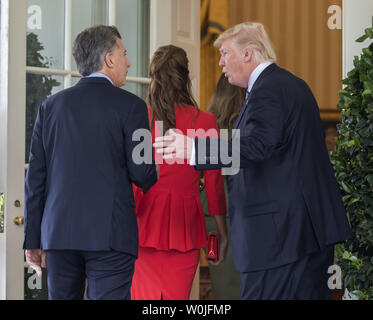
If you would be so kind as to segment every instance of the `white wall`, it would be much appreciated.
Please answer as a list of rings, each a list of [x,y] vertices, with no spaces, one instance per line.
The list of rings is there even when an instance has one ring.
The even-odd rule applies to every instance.
[[[345,78],[350,70],[354,68],[353,63],[354,56],[360,56],[361,50],[369,45],[371,40],[369,39],[362,43],[358,43],[354,41],[364,34],[365,29],[372,26],[373,10],[373,0],[343,0],[343,78]]]

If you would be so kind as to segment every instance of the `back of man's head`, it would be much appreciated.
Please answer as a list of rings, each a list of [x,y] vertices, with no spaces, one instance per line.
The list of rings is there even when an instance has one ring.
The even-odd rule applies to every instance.
[[[82,76],[87,76],[92,73],[101,70],[103,65],[106,53],[112,51],[116,46],[116,42],[117,38],[121,39],[121,36],[117,28],[113,26],[109,26],[99,25],[101,26],[96,26],[86,29],[80,33],[74,41],[73,50],[73,54],[79,71]]]

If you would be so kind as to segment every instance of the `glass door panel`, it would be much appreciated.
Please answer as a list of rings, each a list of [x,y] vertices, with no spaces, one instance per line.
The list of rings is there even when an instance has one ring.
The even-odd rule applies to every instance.
[[[90,26],[104,24],[109,24],[109,14],[110,8],[116,8],[114,20],[122,36],[124,43],[128,50],[132,66],[129,71],[129,77],[148,77],[149,53],[149,14],[150,0],[27,0],[27,49],[26,98],[25,137],[26,142],[25,151],[25,162],[27,166],[30,149],[30,142],[36,116],[40,105],[46,98],[71,85],[75,85],[80,79],[77,72],[77,68],[70,49],[65,47],[66,43],[72,45],[74,40],[79,33]],[[46,270],[43,268],[43,274],[40,279],[32,269],[25,265],[24,270],[24,300],[40,300],[47,299],[47,289]],[[133,79],[123,88],[145,99],[148,84],[142,84],[143,80]]]
[[[64,29],[65,24],[64,11],[64,0],[27,0],[27,31],[28,37],[27,41],[28,47],[27,65],[37,67],[47,67],[55,69],[63,69],[64,65]],[[35,56],[29,57],[29,54],[32,54],[38,50],[40,56]]]

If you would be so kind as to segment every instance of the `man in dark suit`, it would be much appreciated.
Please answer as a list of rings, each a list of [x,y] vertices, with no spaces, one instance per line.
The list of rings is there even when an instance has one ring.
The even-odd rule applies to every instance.
[[[237,269],[241,272],[241,299],[331,299],[331,292],[328,286],[328,267],[333,264],[334,244],[343,241],[351,236],[349,224],[326,148],[317,102],[306,83],[275,64],[275,54],[263,25],[256,23],[243,23],[224,32],[215,42],[221,53],[220,66],[231,84],[247,88],[247,97],[236,122],[235,128],[240,130],[239,135],[234,136],[239,142],[239,152],[235,153],[234,142],[228,142],[228,149],[234,156],[239,155],[239,173],[227,177],[229,196],[233,258]],[[220,153],[220,146],[208,139],[201,141],[207,144],[206,153],[199,147],[201,139],[191,142],[184,136],[173,133],[168,137],[159,138],[154,145],[159,153],[165,153],[164,158],[179,157],[190,159],[190,164],[195,165],[197,170],[216,169],[226,163]]]
[[[139,142],[133,142],[132,135],[138,129],[149,130],[146,104],[139,97],[119,88],[125,84],[127,72],[130,65],[120,34],[115,27],[97,26],[88,29],[79,34],[74,43],[73,54],[80,72],[84,77],[77,84],[50,97],[41,104],[35,124],[25,186],[25,238],[26,260],[33,266],[43,265],[46,257],[49,299],[83,299],[86,280],[88,284],[87,295],[89,299],[129,299],[134,266],[138,248],[138,232],[132,186],[133,182],[145,192],[158,180],[152,158],[148,164],[136,164],[131,155]],[[146,147],[151,148],[151,139]]]

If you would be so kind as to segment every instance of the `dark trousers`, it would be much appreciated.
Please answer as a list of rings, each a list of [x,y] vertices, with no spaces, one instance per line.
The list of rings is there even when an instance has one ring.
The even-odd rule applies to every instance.
[[[130,291],[134,269],[135,257],[126,253],[114,251],[90,251],[68,250],[47,250],[46,253],[48,296],[49,300],[83,300],[86,282],[87,279],[87,298],[90,300],[131,300]]]
[[[331,291],[328,287],[328,278],[332,275],[328,271],[329,266],[333,265],[334,253],[334,246],[330,246],[321,251],[307,255],[292,263],[272,269],[243,273],[241,273],[241,300],[278,300],[282,299],[289,300],[327,300],[331,299]]]

